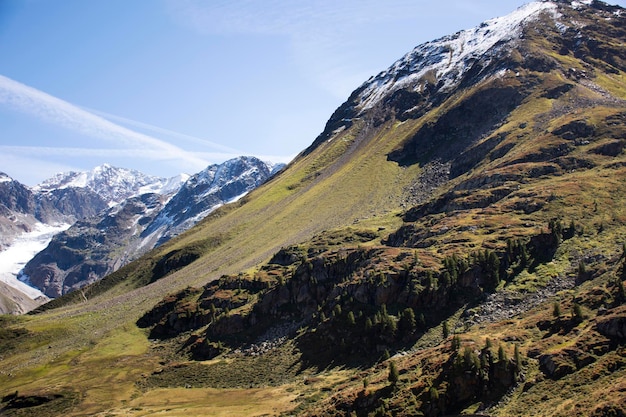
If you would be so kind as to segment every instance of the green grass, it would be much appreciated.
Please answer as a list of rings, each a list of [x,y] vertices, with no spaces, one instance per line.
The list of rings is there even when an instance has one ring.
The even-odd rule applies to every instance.
[[[290,343],[261,356],[245,356],[241,355],[222,359],[217,359],[206,363],[200,362],[183,362],[165,366],[138,383],[143,391],[157,388],[191,387],[196,388],[254,388],[283,385],[295,381],[296,375],[302,371],[298,363],[299,355],[294,350],[294,346]]]

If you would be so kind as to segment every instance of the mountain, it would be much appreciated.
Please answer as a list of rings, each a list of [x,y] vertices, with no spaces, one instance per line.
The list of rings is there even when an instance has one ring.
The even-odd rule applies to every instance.
[[[195,226],[92,285],[53,300],[29,316],[3,321],[6,346],[0,384],[5,389],[4,410],[55,415],[141,415],[149,413],[212,415],[355,415],[626,416],[625,290],[626,64],[626,10],[597,1],[545,1],[530,3],[504,18],[417,47],[387,70],[365,82],[331,116],[323,132],[286,168],[239,200],[216,209]]]
[[[65,231],[54,236],[49,245],[30,260],[23,269],[20,279],[27,281],[52,298],[78,289],[98,280],[138,257],[142,254],[176,236],[194,225],[212,211],[222,205],[241,197],[267,180],[272,173],[272,166],[254,157],[238,157],[219,164],[211,165],[204,170],[190,177],[181,185],[174,187],[162,180],[147,179],[130,171],[122,171],[123,175],[114,175],[96,176],[97,180],[90,179],[88,174],[72,174],[60,176],[45,185],[54,191],[69,184],[85,184],[102,195],[126,200],[97,215],[78,221]],[[178,190],[175,194],[166,194],[163,190]],[[137,196],[128,198],[133,192],[141,193]],[[155,192],[142,193],[147,190]]]
[[[68,189],[80,189],[92,191],[110,204],[118,203],[131,196],[142,194],[148,191],[159,192],[165,186],[171,183],[171,180],[147,175],[135,170],[113,167],[106,163],[87,172],[71,172],[58,174],[54,177],[43,182],[33,188],[37,192],[43,194],[53,193]]]
[[[162,192],[170,186],[170,191],[175,191],[182,181],[177,184],[175,179],[165,179],[147,176],[136,171],[112,167],[105,164],[87,172],[73,172],[60,174],[32,188],[27,187],[14,180],[4,173],[0,173],[0,226],[3,233],[0,243],[0,249],[4,250],[20,234],[32,230],[35,224],[41,223],[50,225],[64,223],[70,224],[79,219],[90,217],[111,206],[120,203],[126,198],[146,192]]]
[[[25,186],[14,180],[4,173],[0,173],[0,250],[3,250],[10,245],[16,235],[31,229],[34,223],[38,221],[35,215],[35,199],[33,193]]]
[[[187,177],[181,176],[168,179],[147,176],[136,171],[112,167],[105,164],[87,172],[72,172],[58,175],[32,188],[26,187],[5,174],[0,174],[0,246],[0,280],[21,294],[18,298],[3,290],[2,294],[14,301],[10,305],[15,307],[13,313],[23,313],[49,300],[47,296],[37,289],[27,286],[18,280],[18,275],[27,262],[40,251],[44,250],[55,234],[62,232],[79,220],[95,217],[108,208],[116,205],[135,195],[150,192],[174,194]],[[42,285],[41,289],[46,290],[46,285]],[[21,277],[27,281],[27,277]]]
[[[275,172],[274,165],[266,163],[254,157],[238,157],[219,164],[211,165],[204,170],[190,177],[182,186],[177,193],[168,203],[142,235],[146,239],[155,242],[151,247],[162,243],[188,229],[212,211],[224,204],[238,199],[263,183]],[[277,165],[279,169],[283,166]]]

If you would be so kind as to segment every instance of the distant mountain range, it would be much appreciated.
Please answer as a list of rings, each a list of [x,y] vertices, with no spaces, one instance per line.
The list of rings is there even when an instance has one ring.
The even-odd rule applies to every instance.
[[[35,305],[93,282],[114,271],[138,256],[188,229],[216,208],[245,194],[265,181],[282,166],[264,162],[254,157],[239,157],[220,164],[212,165],[192,176],[182,175],[166,179],[146,175],[137,171],[104,165],[87,172],[72,172],[59,174],[32,188],[26,187],[5,174],[0,174],[0,279],[19,293],[20,297],[4,295],[15,302],[4,312],[23,312],[29,308],[18,305]],[[25,287],[21,282],[26,282],[40,290],[44,296]],[[2,258],[2,252],[11,252],[11,259]],[[33,303],[33,297],[40,300]]]

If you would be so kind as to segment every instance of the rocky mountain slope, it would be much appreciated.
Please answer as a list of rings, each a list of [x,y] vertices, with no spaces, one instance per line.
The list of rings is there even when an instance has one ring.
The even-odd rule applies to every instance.
[[[20,277],[43,291],[49,297],[54,298],[87,285],[118,269],[147,251],[188,229],[218,207],[244,195],[267,180],[273,172],[271,165],[253,157],[238,157],[219,164],[211,165],[204,170],[190,177],[179,187],[169,187],[164,194],[162,185],[144,181],[139,177],[128,177],[124,182],[132,182],[140,194],[124,201],[99,214],[74,223],[69,229],[54,236],[47,248],[40,252],[25,265]],[[121,187],[113,181],[105,181],[108,190],[104,194],[113,197],[124,195],[123,191],[132,188],[125,184]],[[144,190],[161,191],[143,193]],[[76,183],[73,175],[70,183]],[[175,194],[166,192],[173,189]],[[68,183],[65,178],[60,183]]]
[[[625,271],[626,77],[626,10],[596,1],[542,1],[528,4],[510,15],[418,47],[381,74],[368,80],[333,114],[319,138],[278,175],[234,203],[218,208],[193,228],[88,287],[53,300],[31,316],[4,321],[2,335],[11,342],[2,352],[5,413],[142,415],[164,412],[174,415],[218,415],[413,416],[418,415],[561,416],[578,415],[609,416],[626,414]]]

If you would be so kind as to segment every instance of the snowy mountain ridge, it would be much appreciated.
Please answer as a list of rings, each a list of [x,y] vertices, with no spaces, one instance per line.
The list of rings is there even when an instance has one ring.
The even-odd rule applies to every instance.
[[[238,199],[265,181],[285,165],[266,163],[254,157],[243,156],[226,161],[224,163],[211,165],[202,171],[190,177],[182,186],[176,195],[168,202],[155,219],[146,229],[142,235],[144,240],[155,241],[161,243],[184,230],[188,229],[218,207]]]
[[[13,181],[11,177],[6,174],[2,172],[0,172],[0,182],[9,182]]]
[[[360,89],[358,109],[360,114],[371,108],[395,91],[408,88],[419,93],[428,88],[433,88],[441,92],[449,91],[457,87],[475,61],[505,47],[507,43],[518,39],[525,22],[535,20],[544,12],[550,13],[554,18],[558,17],[557,6],[553,1],[528,3],[507,16],[491,19],[472,29],[464,30],[418,46],[396,62],[388,69],[371,78]]]
[[[187,179],[181,187],[177,185],[184,175],[168,181],[157,181],[135,188],[142,193],[127,198],[94,216],[80,220],[65,231],[54,236],[45,249],[35,255],[24,267],[20,274],[21,279],[30,283],[43,291],[46,296],[54,298],[94,282],[193,226],[218,207],[238,199],[268,179],[279,165],[267,164],[257,158],[243,156],[210,166]],[[112,184],[137,184],[126,178],[127,170],[116,172],[109,169],[96,169],[96,176],[108,170],[111,174],[100,176],[113,179]],[[82,175],[80,181],[87,177]]]
[[[188,174],[183,174],[170,178],[161,178],[144,174],[136,170],[114,167],[108,164],[103,164],[90,171],[60,173],[32,188],[34,192],[44,193],[69,188],[85,188],[93,191],[109,202],[109,205],[121,202],[123,199],[148,192],[153,192],[161,194],[175,193],[188,178]]]

